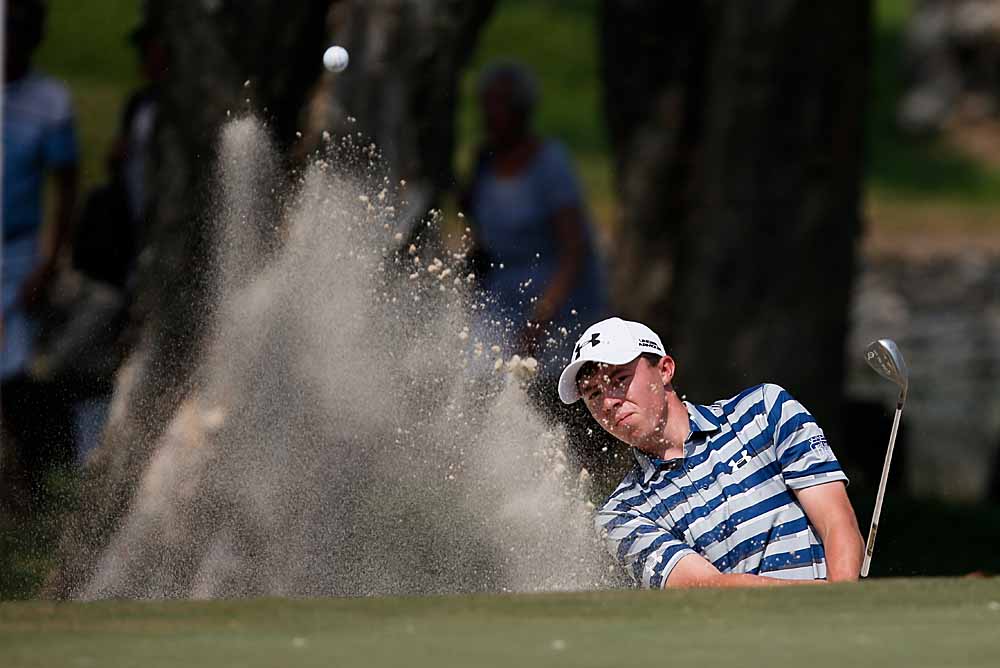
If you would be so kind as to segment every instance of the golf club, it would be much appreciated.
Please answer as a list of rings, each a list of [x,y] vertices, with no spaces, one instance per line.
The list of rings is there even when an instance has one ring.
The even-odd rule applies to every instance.
[[[908,389],[908,371],[902,355],[896,343],[889,339],[880,339],[869,344],[865,350],[865,360],[878,374],[896,384],[900,390],[888,447],[880,481],[871,525],[866,545],[865,554],[861,570],[861,577],[868,576],[890,465],[903,407]]]

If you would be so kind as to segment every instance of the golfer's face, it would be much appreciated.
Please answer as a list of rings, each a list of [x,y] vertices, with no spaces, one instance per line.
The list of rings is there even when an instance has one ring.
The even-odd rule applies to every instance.
[[[588,410],[604,429],[620,440],[640,449],[653,448],[661,442],[666,413],[663,381],[658,367],[640,357],[625,365],[601,365],[587,377],[579,381],[580,390]]]

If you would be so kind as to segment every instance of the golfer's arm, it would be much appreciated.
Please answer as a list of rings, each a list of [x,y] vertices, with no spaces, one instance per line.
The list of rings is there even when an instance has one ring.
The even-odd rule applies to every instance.
[[[795,491],[796,496],[823,545],[826,558],[828,581],[858,581],[863,556],[864,544],[852,506],[846,492],[846,486],[842,481],[835,481]]]
[[[666,587],[692,588],[697,587],[757,587],[780,586],[810,584],[819,584],[824,581],[810,580],[786,580],[748,574],[736,574],[722,573],[713,565],[699,554],[688,554],[680,560],[671,572],[666,581]]]

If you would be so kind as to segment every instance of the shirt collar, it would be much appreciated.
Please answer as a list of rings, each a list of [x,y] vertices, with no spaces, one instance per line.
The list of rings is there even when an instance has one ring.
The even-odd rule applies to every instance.
[[[690,433],[684,445],[685,457],[691,456],[697,448],[694,442],[694,434],[715,432],[721,429],[722,423],[720,418],[714,414],[710,407],[696,404],[685,401],[684,403],[689,415]],[[632,453],[642,473],[643,484],[648,484],[659,469],[660,461],[633,447]]]
[[[722,419],[714,413],[710,406],[699,405],[684,401],[684,403],[688,410],[691,426],[692,434],[699,432],[713,432],[722,428]]]

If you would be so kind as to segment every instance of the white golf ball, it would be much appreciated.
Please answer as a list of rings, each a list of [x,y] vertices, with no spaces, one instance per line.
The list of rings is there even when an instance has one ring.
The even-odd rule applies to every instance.
[[[347,68],[349,61],[349,56],[347,50],[340,46],[331,46],[323,53],[323,64],[328,71],[335,72],[342,72]]]

